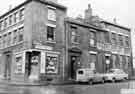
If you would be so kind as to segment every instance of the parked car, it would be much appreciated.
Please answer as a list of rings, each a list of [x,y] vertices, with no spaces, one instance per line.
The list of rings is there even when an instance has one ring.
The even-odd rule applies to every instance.
[[[81,68],[83,69],[78,69],[76,73],[76,81],[79,82],[88,82],[89,84],[93,84],[93,82],[100,82],[104,83],[104,78],[103,80],[104,76],[103,75],[99,73],[94,70],[93,70],[86,68]]]
[[[123,71],[124,70],[118,69],[113,69],[109,70],[105,75],[104,73],[104,80],[106,81],[110,81],[115,82],[117,80],[127,80],[128,78],[128,74]]]

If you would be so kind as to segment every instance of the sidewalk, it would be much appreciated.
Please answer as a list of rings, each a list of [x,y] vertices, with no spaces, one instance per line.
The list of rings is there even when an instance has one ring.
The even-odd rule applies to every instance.
[[[54,82],[50,82],[46,81],[36,82],[24,81],[20,81],[6,80],[0,79],[0,84],[2,85],[15,86],[42,86],[55,85],[64,85],[77,84],[75,82],[71,81],[66,81]]]

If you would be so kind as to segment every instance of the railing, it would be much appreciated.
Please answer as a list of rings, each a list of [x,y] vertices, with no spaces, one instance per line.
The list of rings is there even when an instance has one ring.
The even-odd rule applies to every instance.
[[[130,56],[131,52],[131,48],[125,48],[125,47],[114,44],[101,42],[97,42],[97,49],[107,51],[111,51],[113,53],[122,55],[126,55]]]

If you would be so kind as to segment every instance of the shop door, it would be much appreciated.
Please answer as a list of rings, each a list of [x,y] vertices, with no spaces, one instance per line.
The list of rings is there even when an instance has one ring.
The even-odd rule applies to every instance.
[[[78,56],[71,56],[70,59],[70,72],[71,76],[70,74],[71,79],[75,79],[76,77],[77,64],[78,60]]]
[[[39,70],[40,54],[40,52],[27,52],[26,57],[27,61],[26,59],[27,63],[26,61],[26,74],[29,79],[34,80],[38,80]]]

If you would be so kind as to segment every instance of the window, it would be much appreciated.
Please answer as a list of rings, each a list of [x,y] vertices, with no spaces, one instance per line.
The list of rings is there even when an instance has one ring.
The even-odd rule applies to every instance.
[[[20,12],[19,19],[22,20],[24,19],[24,9],[21,9]]]
[[[55,21],[56,21],[56,14],[55,10],[56,9],[48,8],[48,20]]]
[[[130,47],[130,40],[128,36],[125,36],[125,45],[126,47]]]
[[[58,55],[49,53],[47,53],[46,58],[46,73],[50,73],[48,74],[52,73],[56,73],[54,74],[58,73]]]
[[[10,15],[9,18],[9,25],[13,24],[12,23],[12,15]]]
[[[123,46],[123,36],[121,35],[119,35],[119,45],[122,46]]]
[[[8,22],[7,24],[8,20],[7,17],[4,21],[4,28],[6,28],[8,24]]]
[[[2,48],[2,36],[0,36],[0,48]]]
[[[3,46],[5,49],[7,40],[7,35],[5,34],[3,37]]]
[[[47,26],[47,41],[54,41],[55,39],[55,27]]]
[[[112,36],[112,44],[116,44],[116,34],[114,33],[113,32],[111,38]]]
[[[16,73],[18,74],[23,72],[23,65],[21,64],[23,64],[22,60],[23,62],[22,58],[23,60],[22,56],[24,55],[21,54],[19,54],[15,56],[16,67],[15,72]]]
[[[90,34],[90,46],[96,46],[96,32],[91,31]]]
[[[80,41],[80,37],[77,30],[77,27],[72,27],[71,25],[71,42],[74,43],[79,43]]]
[[[17,30],[14,30],[13,33],[13,43],[14,45],[17,41]]]
[[[94,70],[95,70],[96,58],[96,54],[90,54],[90,68]]]
[[[12,41],[11,36],[11,32],[8,33],[7,45],[11,45],[11,39]]]
[[[17,23],[18,21],[18,12],[14,13],[14,23]]]
[[[2,21],[0,21],[0,30],[2,30]]]
[[[18,35],[18,42],[24,41],[23,40],[23,35],[24,27],[20,27],[22,28],[19,28]]]
[[[110,43],[110,41],[109,32],[105,32],[104,35],[105,33],[105,41],[106,43]]]

